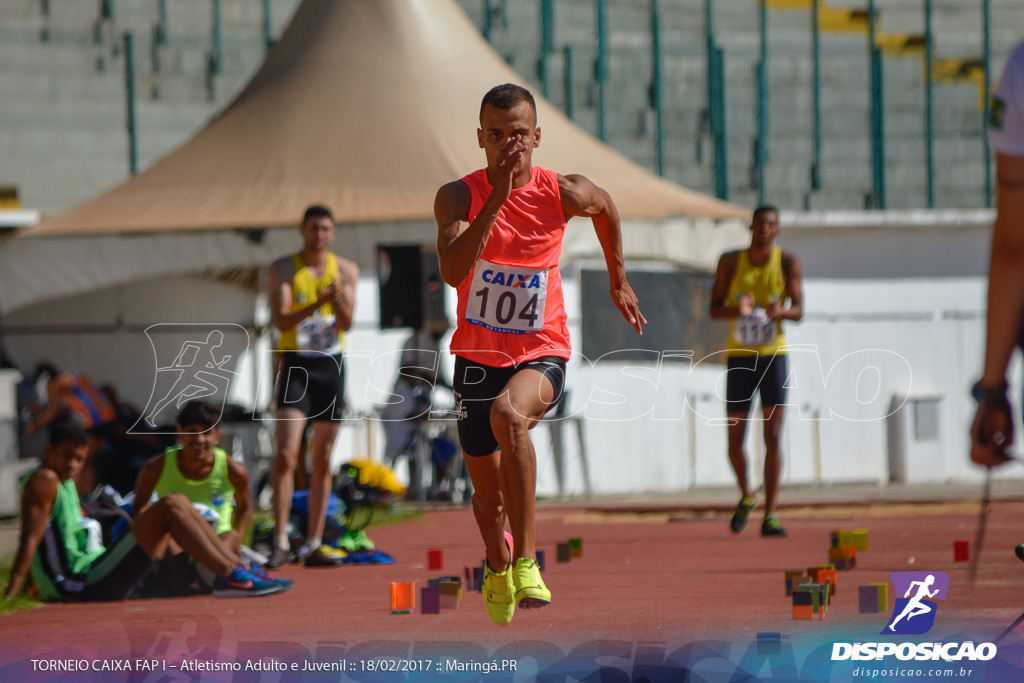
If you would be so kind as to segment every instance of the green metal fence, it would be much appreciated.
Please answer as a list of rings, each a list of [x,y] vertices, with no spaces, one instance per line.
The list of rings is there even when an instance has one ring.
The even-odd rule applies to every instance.
[[[985,141],[984,126],[990,89],[1010,50],[1024,35],[1024,3],[994,0],[733,0],[714,3],[710,0],[459,0],[497,50],[538,89],[583,127],[650,170],[693,188],[748,205],[768,201],[793,209],[854,209],[971,208],[992,205],[992,159]]]
[[[476,0],[457,0],[493,47],[531,85],[581,126],[653,172],[692,188],[749,206],[765,200],[792,209],[970,208],[992,206],[993,166],[984,131],[989,95],[1008,54],[1024,33],[1024,3],[1019,0]],[[48,3],[40,3],[37,32],[0,25],[0,41],[28,49],[38,44],[95,45],[95,72],[101,74],[124,61],[128,171],[144,167],[180,140],[167,135],[168,124],[152,125],[158,103],[207,101],[217,107],[251,75],[300,0],[105,0],[75,7],[77,14],[50,12]],[[184,137],[207,114],[176,105]]]

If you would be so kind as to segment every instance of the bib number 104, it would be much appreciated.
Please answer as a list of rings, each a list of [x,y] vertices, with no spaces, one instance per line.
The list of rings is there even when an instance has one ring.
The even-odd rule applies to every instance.
[[[481,260],[474,275],[466,308],[465,318],[469,323],[482,326],[496,332],[515,334],[528,334],[540,332],[544,328],[548,270],[496,265]]]
[[[538,312],[538,304],[539,294],[534,293],[522,308],[516,316],[516,309],[519,303],[515,294],[507,290],[498,295],[493,313],[494,320],[503,325],[507,325],[512,322],[514,317],[519,321],[524,321],[527,326],[531,328],[537,327],[537,322],[540,316]],[[485,287],[473,293],[480,299],[479,313],[482,319],[487,319],[489,299],[491,292],[489,288]]]

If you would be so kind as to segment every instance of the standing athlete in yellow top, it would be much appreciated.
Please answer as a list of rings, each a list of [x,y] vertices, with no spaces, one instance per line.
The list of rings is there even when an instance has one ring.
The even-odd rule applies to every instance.
[[[313,205],[307,209],[299,229],[303,240],[302,251],[275,261],[270,267],[269,284],[273,325],[280,331],[279,349],[281,360],[277,384],[276,443],[277,449],[272,480],[274,493],[275,543],[268,567],[280,566],[289,560],[289,542],[286,529],[292,502],[294,472],[299,455],[302,434],[309,419],[313,422],[313,460],[309,491],[306,543],[299,554],[307,566],[330,566],[339,564],[341,559],[320,548],[331,484],[329,461],[344,406],[344,367],[342,355],[346,332],[352,324],[359,270],[356,264],[327,251],[336,232],[332,214],[326,207]]]
[[[763,428],[766,450],[764,470],[765,515],[761,530],[762,536],[787,536],[775,516],[782,457],[778,443],[783,422],[787,371],[785,338],[782,333],[781,320],[799,321],[803,314],[802,268],[798,258],[774,245],[779,232],[779,211],[772,205],[763,205],[755,210],[751,224],[752,238],[750,248],[721,255],[711,295],[710,314],[715,319],[730,319],[730,332],[728,341],[727,402],[729,458],[743,496],[730,523],[732,532],[740,533],[757,501],[748,484],[746,455],[743,446],[749,412],[755,392],[759,391],[764,419]]]

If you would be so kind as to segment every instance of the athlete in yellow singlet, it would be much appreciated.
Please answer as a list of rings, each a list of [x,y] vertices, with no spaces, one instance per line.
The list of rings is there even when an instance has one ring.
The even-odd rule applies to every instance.
[[[775,515],[782,456],[778,442],[783,422],[787,371],[785,339],[782,332],[782,320],[799,321],[803,314],[802,268],[798,258],[774,245],[779,232],[779,212],[774,206],[767,205],[756,208],[751,224],[752,238],[749,249],[724,253],[720,259],[711,295],[710,314],[715,319],[729,319],[727,387],[728,453],[742,496],[730,524],[732,532],[740,533],[757,501],[748,484],[746,455],[743,446],[747,423],[754,393],[759,391],[763,412],[763,430],[766,449],[764,471],[765,515],[761,530],[762,536],[786,536]]]
[[[269,284],[273,324],[280,333],[278,349],[280,358],[275,429],[277,449],[272,479],[274,493],[275,545],[268,567],[280,566],[289,560],[289,543],[286,527],[290,514],[294,486],[293,478],[306,421],[313,421],[313,462],[309,489],[306,543],[299,554],[307,566],[330,566],[340,564],[340,558],[321,545],[331,484],[329,458],[338,431],[344,403],[344,333],[352,324],[359,270],[355,263],[331,253],[329,247],[335,233],[333,218],[329,210],[321,206],[311,206],[306,211],[299,229],[303,242],[302,251],[275,261],[270,268]]]

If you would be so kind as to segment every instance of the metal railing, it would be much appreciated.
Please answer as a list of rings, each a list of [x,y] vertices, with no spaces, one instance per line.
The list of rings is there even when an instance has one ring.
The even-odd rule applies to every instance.
[[[540,0],[536,5],[484,0],[481,29],[499,52],[524,74],[536,73],[538,89],[583,127],[658,174],[725,199],[747,203],[771,201],[793,208],[977,208],[992,204],[992,160],[984,134],[992,80],[1020,35],[1011,35],[1009,26],[1024,26],[1024,7],[986,0],[934,4],[932,0],[864,0],[861,8],[831,0],[735,0],[726,3],[694,0]],[[481,0],[460,0],[472,18]],[[519,23],[527,17],[541,19],[532,31]],[[575,67],[583,60],[592,61],[592,73]],[[491,15],[501,15],[502,26],[495,25]],[[993,36],[992,26],[1008,27]],[[524,51],[541,50],[531,59]],[[646,81],[645,93],[636,85]]]

